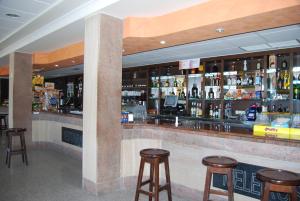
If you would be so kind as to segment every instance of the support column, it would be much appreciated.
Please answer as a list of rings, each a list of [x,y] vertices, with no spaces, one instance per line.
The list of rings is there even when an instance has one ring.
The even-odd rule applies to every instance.
[[[121,127],[120,123],[121,101],[122,65],[122,34],[123,24],[121,20],[104,14],[97,14],[86,19],[85,31],[84,70],[84,89],[83,114],[83,186],[86,190],[96,194],[103,192],[108,192],[120,187],[120,162],[121,140]]]
[[[31,144],[32,140],[32,79],[32,55],[28,54],[15,52],[9,55],[9,127],[19,127],[27,129],[26,136],[26,144]]]

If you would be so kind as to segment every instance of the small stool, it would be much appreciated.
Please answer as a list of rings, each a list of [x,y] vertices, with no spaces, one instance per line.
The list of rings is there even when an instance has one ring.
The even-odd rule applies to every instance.
[[[28,164],[27,154],[26,150],[25,137],[25,133],[23,133],[27,130],[23,128],[11,128],[6,131],[7,135],[7,145],[6,160],[6,164],[8,164],[8,168],[10,168],[11,162],[11,156],[14,155],[22,154],[22,157],[23,163],[25,162],[27,166]],[[13,137],[20,137],[20,141],[21,145],[20,149],[17,149],[13,150],[13,142],[12,144]]]
[[[205,185],[204,193],[203,197],[203,201],[208,201],[209,199],[209,195],[212,194],[227,196],[229,201],[234,201],[233,191],[234,193],[233,185],[233,181],[232,170],[237,166],[238,162],[234,159],[228,157],[220,156],[209,156],[204,158],[203,158],[202,162],[207,168],[206,178]],[[227,175],[227,182],[228,192],[224,191],[211,189],[211,181],[213,173]]]
[[[2,132],[6,130],[7,130],[7,121],[6,116],[8,115],[4,114],[0,114],[0,131],[2,136]]]
[[[136,193],[135,197],[135,201],[139,201],[139,194],[141,193],[149,196],[149,201],[153,201],[152,200],[153,195],[155,197],[155,201],[159,201],[159,192],[165,190],[167,190],[168,194],[168,201],[172,201],[171,190],[170,176],[169,169],[169,163],[168,158],[170,154],[170,152],[166,150],[160,149],[145,149],[140,151],[140,155],[141,157],[139,173],[137,183]],[[159,185],[159,167],[160,163],[164,163],[165,168],[166,180],[166,184],[163,186]],[[147,181],[142,181],[145,162],[150,164],[150,177]],[[141,187],[145,185],[149,183],[149,192],[144,190],[143,191]],[[154,190],[153,192],[153,188],[154,186]]]
[[[297,193],[296,186],[300,186],[300,175],[289,171],[274,169],[265,168],[260,170],[256,173],[256,177],[263,182],[263,184],[262,201],[269,201],[269,197],[270,191],[277,192],[287,193],[290,194],[290,200],[293,201],[297,201]]]

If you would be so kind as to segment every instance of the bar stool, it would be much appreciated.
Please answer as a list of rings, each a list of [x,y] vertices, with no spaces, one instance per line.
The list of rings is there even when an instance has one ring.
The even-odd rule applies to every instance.
[[[269,201],[269,197],[270,191],[277,192],[287,193],[290,194],[290,200],[293,201],[297,201],[297,193],[296,186],[300,186],[300,175],[296,173],[288,171],[275,169],[274,169],[265,168],[260,170],[256,173],[256,177],[263,182],[263,184],[262,201]]]
[[[8,115],[4,114],[0,114],[0,131],[2,136],[2,132],[6,130],[7,128],[7,121],[6,116]]]
[[[238,162],[234,159],[228,157],[222,156],[209,156],[202,159],[202,163],[206,166],[207,166],[207,170],[206,177],[204,193],[203,197],[203,201],[208,201],[209,199],[209,195],[212,194],[227,196],[229,201],[234,201],[233,191],[234,193],[233,185],[233,181],[232,170],[237,166]],[[211,189],[211,181],[213,173],[227,175],[227,182],[228,192],[224,191]]]
[[[28,165],[27,153],[26,150],[25,137],[25,133],[26,129],[24,128],[11,128],[6,131],[7,135],[7,145],[6,160],[6,164],[8,164],[8,168],[10,168],[11,162],[11,156],[21,154],[23,163],[25,162],[26,165]],[[13,137],[20,137],[20,141],[21,147],[18,149],[13,149],[13,142],[12,144]]]
[[[167,190],[168,194],[168,201],[172,201],[171,190],[171,186],[169,168],[169,163],[168,158],[170,154],[170,152],[166,150],[160,149],[144,149],[140,151],[140,154],[141,158],[139,172],[138,176],[136,192],[135,197],[135,201],[139,201],[139,194],[141,193],[149,196],[149,201],[153,201],[152,200],[153,195],[155,197],[155,201],[159,201],[159,192],[165,190]],[[159,185],[159,164],[164,163],[165,168],[166,180],[166,184],[163,186]],[[145,162],[150,164],[150,177],[147,181],[142,181]],[[142,190],[142,186],[144,186],[145,185],[149,183],[149,191]],[[153,192],[153,188],[154,186],[154,190]]]

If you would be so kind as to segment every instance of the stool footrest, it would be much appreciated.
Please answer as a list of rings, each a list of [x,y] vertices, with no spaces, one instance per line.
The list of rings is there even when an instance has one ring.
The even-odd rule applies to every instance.
[[[146,190],[139,189],[138,191],[143,194],[150,196],[152,196],[152,192],[144,191]]]
[[[167,190],[170,185],[168,184],[166,184],[162,186],[160,184],[159,188],[159,191]]]
[[[220,195],[224,196],[228,196],[228,192],[226,191],[216,190],[214,189],[210,189],[210,194]]]
[[[141,183],[141,186],[145,185],[149,183],[150,183],[150,179],[146,180]]]

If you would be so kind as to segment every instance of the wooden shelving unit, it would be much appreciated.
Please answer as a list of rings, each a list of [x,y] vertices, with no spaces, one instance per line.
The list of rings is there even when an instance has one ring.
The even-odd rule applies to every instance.
[[[201,64],[205,68],[200,71],[199,69],[189,70],[179,70],[179,62],[168,63],[124,69],[123,72],[123,90],[146,90],[146,98],[148,111],[153,114],[160,114],[163,104],[163,98],[171,92],[179,96],[179,92],[183,91],[185,96],[180,98],[186,109],[186,115],[191,115],[191,108],[200,104],[203,112],[202,117],[208,118],[207,109],[211,103],[222,107],[221,112],[220,119],[224,119],[224,108],[226,103],[230,102],[234,105],[232,110],[246,110],[251,104],[258,103],[262,105],[281,104],[291,113],[300,113],[299,108],[295,108],[296,103],[300,103],[300,100],[294,98],[295,88],[299,89],[300,95],[300,81],[296,82],[300,76],[300,48],[293,48],[291,49],[277,50],[219,57],[206,59],[201,59]],[[290,86],[284,89],[276,89],[274,93],[270,93],[270,83],[268,77],[270,78],[269,57],[272,53],[276,55],[277,59],[276,67],[273,73],[277,81],[279,77],[288,76]],[[228,85],[228,77],[235,77],[240,76],[242,78],[247,77],[253,79],[253,83],[241,85],[234,84]],[[236,98],[228,98],[228,91],[232,88],[237,91],[242,91],[244,96]],[[207,94],[211,87],[215,94],[220,88],[220,94],[212,100],[208,98]],[[219,86],[211,86],[211,77],[220,76]],[[192,97],[192,88],[194,84],[198,89],[198,96]],[[258,73],[261,78],[261,86],[257,85],[255,78]],[[282,69],[282,64],[284,60],[288,63],[286,69]],[[247,64],[247,72],[244,71],[244,64],[245,60]],[[144,76],[133,77],[134,73],[138,75],[143,74]],[[135,86],[126,87],[128,82]],[[143,83],[142,86],[136,86],[136,83]],[[174,87],[175,77],[178,85]],[[283,99],[278,99],[278,97],[286,97]],[[296,81],[292,78],[296,76]],[[183,80],[184,84],[182,85],[181,80]]]

